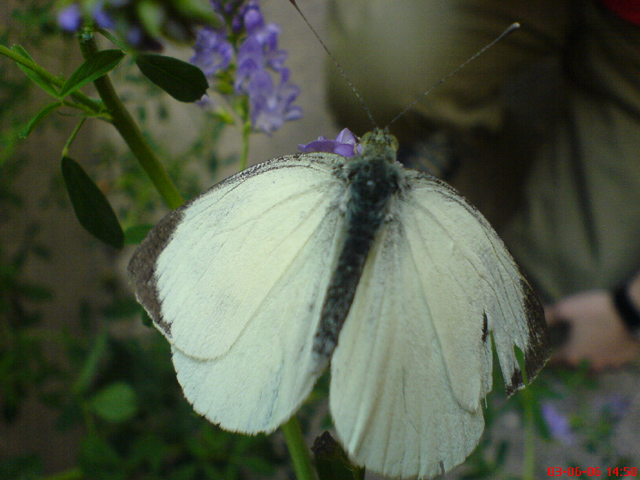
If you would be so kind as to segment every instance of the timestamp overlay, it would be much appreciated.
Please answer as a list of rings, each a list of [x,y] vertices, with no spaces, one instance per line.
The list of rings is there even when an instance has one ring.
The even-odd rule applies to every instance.
[[[593,478],[608,477],[612,478],[619,477],[638,478],[638,467],[610,467],[606,468],[594,467],[583,468],[575,467],[569,467],[565,468],[557,467],[548,467],[547,472],[549,477],[578,477]]]

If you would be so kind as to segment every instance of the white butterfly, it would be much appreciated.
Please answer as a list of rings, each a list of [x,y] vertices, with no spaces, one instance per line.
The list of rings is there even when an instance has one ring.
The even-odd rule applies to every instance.
[[[354,463],[392,477],[433,477],[463,462],[476,446],[484,427],[481,401],[492,387],[492,334],[509,395],[524,384],[513,346],[522,349],[529,380],[540,370],[548,355],[546,327],[540,303],[505,247],[484,217],[451,187],[426,174],[403,168],[396,160],[397,140],[385,131],[377,129],[362,138],[362,155],[348,158],[328,153],[305,153],[273,159],[232,176],[165,217],[140,245],[129,265],[139,299],[172,346],[173,360],[181,386],[195,410],[224,429],[252,434],[273,431],[296,412],[330,362],[331,366],[330,407],[339,439]]]

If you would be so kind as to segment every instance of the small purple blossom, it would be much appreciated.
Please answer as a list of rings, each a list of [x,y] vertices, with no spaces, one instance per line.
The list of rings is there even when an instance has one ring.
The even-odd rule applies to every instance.
[[[226,0],[223,5],[222,0],[210,0],[210,3],[214,12],[218,13],[223,19],[230,19],[228,23],[231,25],[232,32],[235,34],[239,34],[244,28],[243,20],[244,12],[247,6],[242,4],[244,0]]]
[[[66,31],[73,32],[79,30],[82,24],[82,18],[83,20],[82,11],[80,5],[75,3],[66,7],[58,12],[57,19],[59,25],[62,29]]]
[[[131,14],[136,10],[132,8],[131,0],[106,0],[91,3],[90,19],[97,27],[118,31],[129,44],[143,50],[162,50],[162,45],[145,31],[138,18]],[[88,12],[81,2],[76,2],[67,6],[58,12],[58,25],[64,30],[71,32],[79,31],[84,22],[84,13]]]
[[[92,14],[94,20],[97,26],[106,29],[111,29],[115,27],[115,23],[113,19],[109,13],[105,10],[103,2],[98,2],[94,8]]]
[[[324,136],[320,136],[317,140],[305,145],[302,144],[298,145],[299,150],[304,153],[315,152],[323,152],[334,153],[346,157],[352,157],[361,152],[361,146],[357,142],[357,138],[349,129],[345,128],[338,135],[335,140],[328,139]]]
[[[241,93],[246,92],[246,85],[250,81],[252,76],[258,72],[262,71],[262,67],[263,49],[257,38],[249,36],[239,48],[237,56],[237,67],[236,78],[234,84],[234,88],[237,93]]]
[[[254,128],[269,134],[280,128],[284,122],[299,119],[302,115],[301,108],[292,105],[299,93],[299,87],[289,82],[289,70],[284,67],[281,71],[281,80],[279,85],[275,87],[271,75],[264,70],[260,71],[253,75],[247,89],[250,102],[250,118]]]
[[[246,38],[239,48],[237,58],[238,69],[234,87],[237,93],[241,93],[254,74],[268,68],[278,72],[282,69],[287,56],[285,50],[278,50],[278,42],[279,28],[274,24],[265,25],[260,11],[254,8],[247,11],[245,15],[245,24],[248,34]]]
[[[542,415],[551,433],[552,437],[567,445],[572,445],[575,441],[575,436],[568,421],[567,417],[560,412],[554,405],[548,402],[542,403]]]
[[[278,50],[278,36],[280,33],[280,29],[275,23],[266,24],[256,3],[253,8],[249,8],[244,15],[244,23],[248,34],[247,41],[252,40],[256,41],[260,46],[262,55],[260,64],[261,68],[270,68],[276,71],[280,71],[288,54],[283,50]]]
[[[612,418],[613,420],[618,421],[625,415],[629,408],[631,403],[630,399],[626,397],[619,395],[614,395],[606,399],[600,400],[599,405],[599,409],[602,413],[606,414]]]
[[[227,35],[225,31],[221,30],[216,30],[206,27],[199,31],[194,49],[195,53],[190,62],[201,68],[207,77],[211,77],[220,70],[226,70],[230,65],[233,55],[233,47],[227,39]]]

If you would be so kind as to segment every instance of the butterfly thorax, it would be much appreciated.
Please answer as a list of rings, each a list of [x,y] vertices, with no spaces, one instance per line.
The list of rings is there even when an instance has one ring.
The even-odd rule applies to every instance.
[[[394,195],[399,191],[402,180],[402,169],[396,162],[397,140],[385,131],[377,129],[363,136],[362,145],[362,153],[350,160],[346,166],[347,194],[346,210],[344,218],[345,231],[337,261],[333,270],[329,287],[324,300],[320,324],[315,336],[314,352],[319,355],[319,367],[325,366],[337,344],[339,334],[351,306],[369,253],[382,224],[388,213],[388,207]]]

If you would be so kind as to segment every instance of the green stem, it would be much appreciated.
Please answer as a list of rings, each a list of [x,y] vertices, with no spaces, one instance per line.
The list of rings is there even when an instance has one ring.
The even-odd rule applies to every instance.
[[[297,480],[315,480],[314,470],[308,448],[305,443],[297,417],[294,415],[291,419],[281,426],[287,445],[290,454],[292,458],[294,470],[296,474]]]
[[[74,140],[86,120],[87,117],[83,117],[75,128],[74,130],[67,141],[63,149],[62,153],[62,157],[68,156],[68,152]]]
[[[64,84],[64,80],[52,74],[32,61],[20,54],[0,44],[0,53],[25,67],[35,72],[59,88]],[[75,101],[89,109],[90,112],[95,115],[100,115],[103,109],[102,103],[89,97],[78,91],[77,91],[70,95]]]
[[[138,126],[117,95],[108,75],[105,75],[93,82],[102,100],[112,116],[112,123],[123,138],[139,162],[166,203],[172,210],[184,204],[184,200],[177,188],[170,178],[166,170],[144,137]],[[88,58],[98,51],[97,45],[94,37],[79,36],[79,42],[83,57]]]
[[[535,443],[534,410],[534,403],[533,392],[530,386],[527,386],[522,392],[523,398],[524,436],[523,469],[522,480],[534,480],[535,458]]]
[[[249,120],[246,120],[243,126],[242,133],[242,149],[240,161],[240,169],[241,171],[245,169],[247,165],[248,159],[249,145],[251,130],[251,124]]]
[[[102,35],[112,43],[122,50],[128,54],[132,54],[126,43],[120,40],[117,36],[112,34],[108,31],[99,27],[96,27],[96,31]]]

